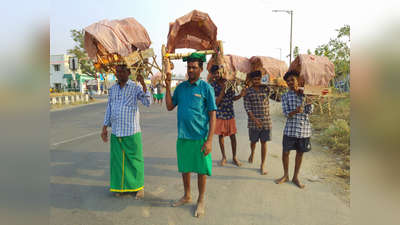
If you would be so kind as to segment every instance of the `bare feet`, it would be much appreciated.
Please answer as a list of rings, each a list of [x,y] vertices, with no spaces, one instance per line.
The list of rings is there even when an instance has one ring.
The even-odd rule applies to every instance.
[[[281,184],[289,180],[290,179],[286,176],[281,177],[283,178],[277,179],[274,181],[278,184]]]
[[[173,207],[177,207],[181,205],[186,203],[191,202],[192,198],[191,200],[191,197],[187,197],[186,196],[182,197],[180,200],[178,200],[173,203],[172,204]]]
[[[254,153],[251,153],[248,160],[250,163],[253,163],[254,159]]]
[[[267,175],[268,173],[265,168],[264,166],[261,166],[260,170],[262,175]]]
[[[197,209],[196,207],[195,215],[193,216],[200,218],[204,216],[204,201],[202,200],[198,200],[197,205]]]
[[[227,161],[226,158],[223,158],[218,164],[218,165],[223,166],[224,166],[224,165],[226,162]]]
[[[114,192],[114,195],[118,197],[122,195],[123,193],[122,192],[118,193],[120,192]]]
[[[241,161],[240,163],[235,157],[233,160],[233,162],[239,167],[243,166],[242,165]]]
[[[294,183],[300,188],[302,189],[305,188],[305,185],[301,183],[298,179],[299,178],[293,178],[292,181]]]
[[[144,196],[144,189],[142,189],[136,193],[136,195],[135,199],[142,199]]]

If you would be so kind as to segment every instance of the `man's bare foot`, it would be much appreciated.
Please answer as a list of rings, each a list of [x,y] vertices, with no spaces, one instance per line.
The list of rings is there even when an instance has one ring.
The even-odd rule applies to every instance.
[[[262,175],[267,175],[268,173],[265,168],[264,166],[261,166],[260,170]]]
[[[278,184],[281,184],[289,180],[290,179],[286,176],[281,177],[283,178],[277,179],[274,181]]]
[[[250,163],[253,163],[254,159],[254,155],[255,154],[251,153],[248,160]]]
[[[218,165],[223,166],[224,166],[224,165],[226,162],[226,158],[223,158],[218,164]]]
[[[120,192],[114,192],[114,195],[118,197],[122,195],[123,193],[122,192],[118,193]]]
[[[198,200],[197,204],[197,208],[196,209],[195,214],[194,216],[199,218],[203,217],[205,213],[204,212],[204,201],[202,200]]]
[[[293,178],[292,181],[294,183],[300,188],[302,189],[305,188],[305,185],[300,182],[297,178]]]
[[[172,204],[173,207],[177,207],[181,205],[186,203],[191,202],[192,198],[191,200],[191,197],[187,197],[186,196],[182,197],[180,200],[178,200],[173,203]]]
[[[239,167],[243,166],[242,165],[242,163],[235,158],[234,157],[233,162]]]
[[[142,199],[144,196],[144,189],[142,189],[136,193],[136,195],[135,199]]]
[[[280,184],[281,184],[289,180],[289,177],[285,176],[284,176],[280,178],[275,180],[275,183]]]

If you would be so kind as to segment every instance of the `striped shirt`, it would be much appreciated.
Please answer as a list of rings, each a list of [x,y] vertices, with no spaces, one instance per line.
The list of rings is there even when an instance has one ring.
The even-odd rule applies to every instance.
[[[252,130],[258,131],[265,130],[272,130],[272,123],[269,110],[269,97],[268,99],[269,92],[269,88],[266,86],[260,86],[259,92],[252,87],[247,89],[247,93],[244,97],[244,107],[247,114],[252,113],[254,117],[261,120],[262,128],[258,127],[255,123],[249,115],[248,117],[248,128]]]
[[[140,131],[138,101],[139,99],[145,106],[149,107],[151,103],[150,98],[150,93],[147,91],[145,94],[142,87],[143,86],[135,84],[135,82],[128,80],[121,90],[119,83],[115,84],[111,87],[109,91],[108,102],[104,120],[103,125],[112,127],[111,133],[119,137],[131,136]]]
[[[289,113],[295,110],[298,106],[302,105],[303,99],[305,97],[302,93],[298,96],[294,91],[290,90],[282,96],[282,110],[284,115],[287,119],[286,125],[284,131],[284,135],[291,137],[300,138],[307,138],[311,136],[311,129],[308,117],[308,113],[309,114],[313,113],[314,107],[313,105],[308,105],[303,108],[303,113],[298,113],[289,118]]]

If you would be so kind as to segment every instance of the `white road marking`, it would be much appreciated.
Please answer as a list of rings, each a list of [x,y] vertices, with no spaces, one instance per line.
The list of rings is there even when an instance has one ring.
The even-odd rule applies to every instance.
[[[98,131],[100,132],[96,132],[89,134],[85,135],[75,138],[60,142],[56,143],[55,143],[52,145],[57,145],[61,144],[75,140],[90,136],[95,134],[102,133],[102,131]],[[108,128],[107,130],[109,131]]]

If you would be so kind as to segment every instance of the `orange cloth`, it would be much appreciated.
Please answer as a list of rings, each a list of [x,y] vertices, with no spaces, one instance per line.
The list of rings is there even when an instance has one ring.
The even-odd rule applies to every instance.
[[[229,119],[231,120],[225,120],[217,118],[216,119],[216,126],[214,134],[217,135],[223,135],[224,137],[233,135],[233,134],[237,133],[236,123],[235,118]]]

